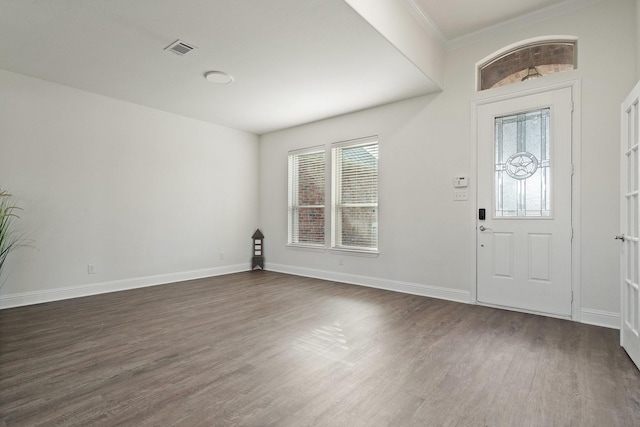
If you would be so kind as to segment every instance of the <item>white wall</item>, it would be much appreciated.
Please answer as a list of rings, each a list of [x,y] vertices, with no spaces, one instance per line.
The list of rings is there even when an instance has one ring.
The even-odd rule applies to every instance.
[[[636,80],[640,80],[640,0],[636,0]]]
[[[443,87],[444,77],[443,73],[444,51],[442,44],[434,28],[419,23],[414,17],[407,4],[393,0],[380,0],[373,2],[366,0],[344,0],[384,37],[401,52],[433,82],[432,93]]]
[[[596,3],[562,17],[476,37],[467,44],[447,53],[444,92],[279,132],[261,136],[261,226],[267,238],[267,265],[280,270],[350,281],[461,300],[468,299],[474,283],[473,262],[473,215],[469,203],[452,201],[452,177],[467,174],[471,169],[470,110],[472,101],[478,97],[474,90],[474,68],[476,62],[507,45],[536,36],[565,34],[579,36],[579,69],[546,80],[557,81],[580,78],[582,86],[582,152],[581,211],[581,307],[588,320],[616,325],[619,306],[619,248],[612,236],[618,233],[619,146],[619,106],[634,81],[635,17],[634,0],[616,0]],[[372,258],[322,251],[297,250],[286,247],[287,201],[287,151],[294,149],[365,136],[375,134],[380,136],[380,256]]]
[[[248,269],[251,253],[251,236],[258,224],[257,170],[259,149],[257,136],[143,107],[0,70],[0,186],[10,190],[24,209],[20,223],[33,241],[33,248],[23,248],[10,255],[0,295],[0,307],[16,305]],[[95,264],[97,274],[87,275],[87,264]]]

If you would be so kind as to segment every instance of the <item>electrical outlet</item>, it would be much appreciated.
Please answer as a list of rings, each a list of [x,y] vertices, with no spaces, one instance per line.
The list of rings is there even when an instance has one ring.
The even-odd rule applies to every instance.
[[[343,257],[339,257],[338,261],[339,265],[343,265]]]
[[[95,264],[88,264],[87,269],[88,274],[96,274],[96,271]]]

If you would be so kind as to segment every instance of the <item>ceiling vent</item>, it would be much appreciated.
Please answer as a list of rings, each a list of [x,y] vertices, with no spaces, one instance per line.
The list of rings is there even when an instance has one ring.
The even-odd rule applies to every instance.
[[[178,55],[184,55],[197,48],[194,46],[186,43],[178,39],[164,49],[172,52]]]

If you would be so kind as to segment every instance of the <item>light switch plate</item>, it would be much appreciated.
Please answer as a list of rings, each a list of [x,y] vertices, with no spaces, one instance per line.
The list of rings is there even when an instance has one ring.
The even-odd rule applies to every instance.
[[[467,201],[468,199],[468,192],[464,191],[455,191],[453,194],[453,200],[456,201]]]

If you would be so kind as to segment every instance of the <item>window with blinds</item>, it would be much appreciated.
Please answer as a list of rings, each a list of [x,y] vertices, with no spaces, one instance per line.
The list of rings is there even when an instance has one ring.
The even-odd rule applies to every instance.
[[[363,139],[333,144],[332,149],[332,203],[333,207],[332,236],[332,247],[338,249],[347,249],[369,251],[376,252],[378,247],[378,142],[377,138],[372,137]]]
[[[323,146],[312,149],[290,152],[288,158],[288,183],[289,187],[288,204],[288,244],[299,245],[324,246],[325,238],[325,152]]]

